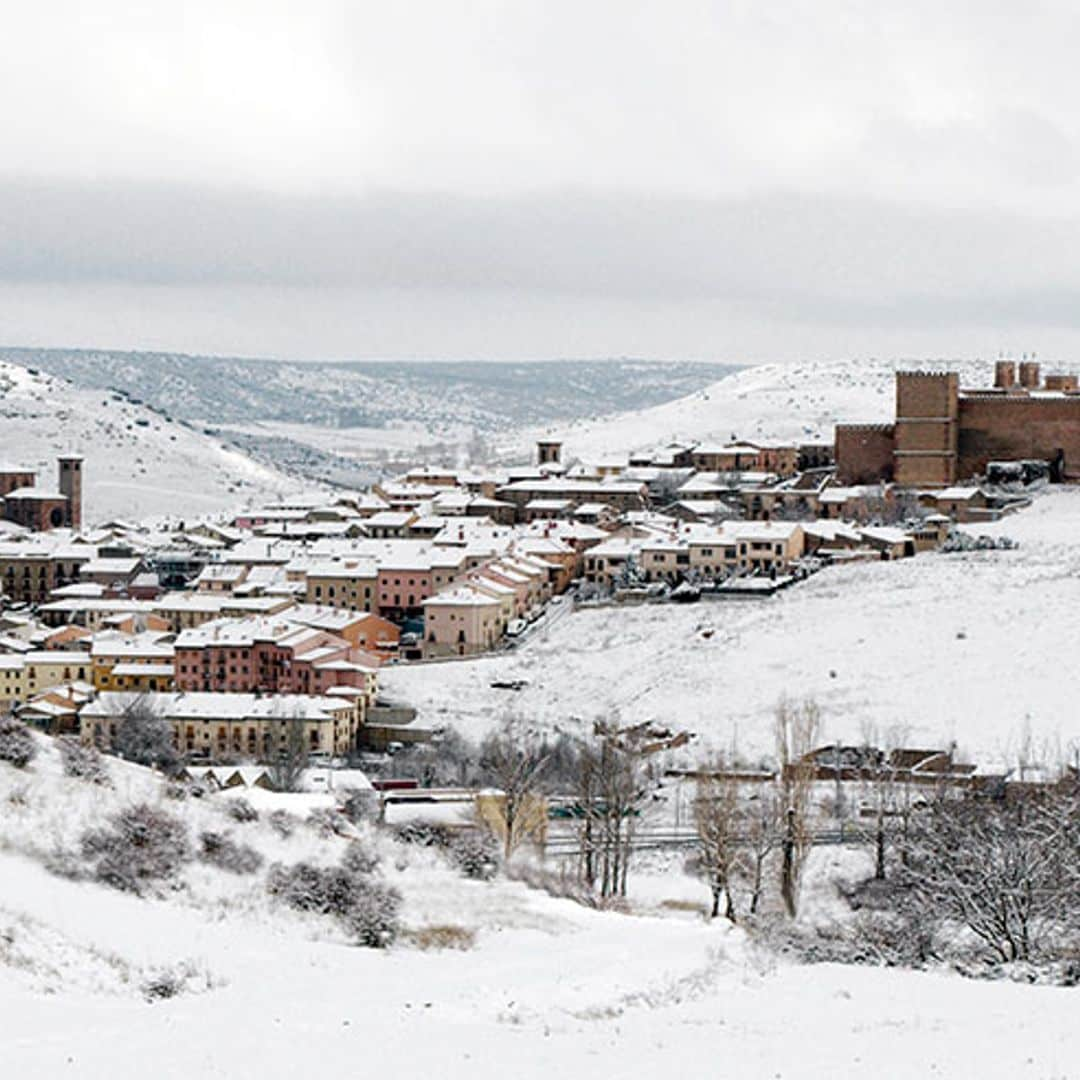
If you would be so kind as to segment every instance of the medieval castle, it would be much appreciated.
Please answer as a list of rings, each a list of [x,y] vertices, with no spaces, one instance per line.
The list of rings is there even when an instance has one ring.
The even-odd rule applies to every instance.
[[[896,376],[896,410],[893,424],[837,424],[835,435],[835,452],[838,480],[850,484],[892,481],[905,487],[942,488],[984,473],[991,462],[1036,460],[1048,463],[1053,480],[1080,480],[1080,388],[1076,375],[1048,374],[1043,381],[1038,362],[1002,360],[997,363],[993,388],[961,388],[955,372],[898,372]]]

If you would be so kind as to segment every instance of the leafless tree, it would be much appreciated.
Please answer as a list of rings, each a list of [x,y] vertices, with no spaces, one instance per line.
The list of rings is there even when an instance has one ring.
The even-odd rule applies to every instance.
[[[1075,809],[1059,798],[1031,797],[1011,803],[969,799],[934,802],[923,811],[907,842],[908,858],[901,872],[902,896],[914,918],[924,925],[965,927],[980,943],[990,958],[1003,962],[1039,959],[1076,931],[1080,902],[1077,887],[1078,824]]]
[[[758,913],[763,891],[765,865],[771,853],[776,850],[782,839],[784,817],[782,800],[776,787],[771,784],[763,784],[749,799],[743,817],[745,845],[741,853],[750,890],[748,909],[751,916]]]
[[[536,739],[524,730],[524,725],[516,718],[506,718],[498,731],[485,738],[481,748],[481,765],[487,780],[500,791],[498,814],[504,856],[507,861],[536,822],[537,809],[542,800],[540,783],[549,759]]]
[[[694,804],[694,818],[699,843],[698,865],[709,885],[712,896],[711,918],[718,917],[722,898],[725,906],[725,918],[734,923],[736,919],[733,885],[738,859],[741,821],[738,782],[725,761],[721,758],[710,764],[698,774]]]
[[[281,717],[278,724],[284,737],[278,740],[276,747],[269,739],[264,755],[268,778],[274,791],[289,793],[301,791],[303,776],[309,764],[309,753],[307,727],[303,713],[295,710],[290,715]]]
[[[644,755],[637,729],[621,729],[615,719],[596,724],[593,742],[584,745],[580,758],[578,798],[582,816],[580,831],[583,877],[591,888],[599,887],[601,898],[625,896],[636,821],[647,791],[643,759]]]
[[[863,743],[859,768],[860,780],[872,809],[874,819],[875,879],[885,881],[887,869],[887,854],[894,829],[890,828],[894,822],[899,820],[905,832],[910,816],[912,792],[910,782],[906,782],[898,767],[897,754],[904,744],[904,729],[896,726],[881,736],[873,724],[863,724]]]
[[[140,694],[131,700],[124,710],[111,744],[112,751],[127,760],[149,767],[158,767],[168,772],[176,768],[180,759],[174,744],[173,726],[169,720],[154,710],[148,697]]]
[[[784,823],[781,845],[781,895],[788,915],[793,918],[797,915],[798,896],[804,864],[812,842],[809,824],[815,765],[811,758],[820,727],[820,709],[812,699],[806,699],[798,704],[785,696],[777,704],[774,715],[774,731],[779,771],[778,778]]]

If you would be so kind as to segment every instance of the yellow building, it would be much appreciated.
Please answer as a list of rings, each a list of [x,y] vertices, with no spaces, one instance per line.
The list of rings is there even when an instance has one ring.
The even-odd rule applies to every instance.
[[[123,719],[133,709],[143,710],[165,719],[172,725],[174,746],[181,753],[207,761],[227,757],[268,758],[289,744],[294,723],[302,725],[305,748],[310,754],[327,757],[345,755],[356,747],[360,724],[360,708],[354,701],[340,697],[296,695],[261,696],[241,693],[131,693],[105,692],[84,707],[78,716],[81,741],[108,749]]]
[[[97,691],[166,691],[174,689],[174,649],[171,642],[163,643],[160,633],[143,633],[134,635],[108,634],[97,637],[91,645],[92,681]]]
[[[89,652],[41,651],[24,654],[25,670],[24,700],[52,687],[73,682],[91,683],[92,677],[91,658]]]

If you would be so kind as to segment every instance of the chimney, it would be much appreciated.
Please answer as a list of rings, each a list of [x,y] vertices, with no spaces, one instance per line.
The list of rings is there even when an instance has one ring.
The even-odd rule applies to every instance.
[[[1040,374],[1040,366],[1038,362],[1032,361],[1022,361],[1019,366],[1019,381],[1021,386],[1026,389],[1030,390],[1039,388],[1041,383]]]
[[[1014,386],[1016,382],[1016,367],[1014,361],[1010,360],[997,360],[995,367],[995,379],[994,384],[995,388],[1004,389],[1008,389]]]

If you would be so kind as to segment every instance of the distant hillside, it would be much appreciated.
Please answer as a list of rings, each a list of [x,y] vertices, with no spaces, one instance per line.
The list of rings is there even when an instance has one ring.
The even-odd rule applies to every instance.
[[[260,464],[167,414],[128,400],[123,395],[78,387],[42,371],[0,361],[0,461],[38,468],[42,487],[55,487],[55,457],[62,452],[76,452],[85,455],[84,520],[88,525],[114,517],[140,518],[162,514],[198,515],[245,506],[251,500],[272,497],[297,488],[299,481],[282,472]]]
[[[78,386],[102,389],[117,388],[182,420],[228,426],[265,422],[309,425],[326,428],[380,428],[406,420],[420,424],[432,437],[461,433],[466,427],[485,434],[517,427],[600,416],[653,406],[692,393],[734,370],[730,365],[679,362],[659,363],[621,359],[606,361],[558,361],[527,363],[391,362],[301,363],[179,355],[164,353],[2,348],[0,358],[68,378]]]
[[[549,425],[520,432],[505,448],[522,451],[541,433],[564,438],[569,453],[587,458],[621,453],[672,438],[725,439],[733,438],[832,439],[836,422],[889,422],[894,416],[894,375],[896,370],[924,367],[958,369],[963,385],[988,385],[993,376],[992,363],[938,361],[932,364],[905,359],[893,360],[855,360],[762,365],[740,369],[677,400],[601,420]]]

